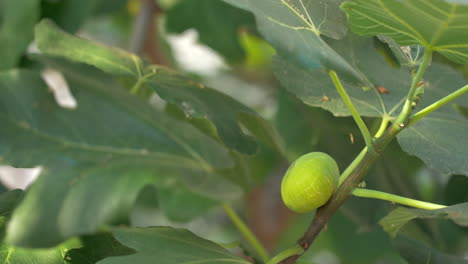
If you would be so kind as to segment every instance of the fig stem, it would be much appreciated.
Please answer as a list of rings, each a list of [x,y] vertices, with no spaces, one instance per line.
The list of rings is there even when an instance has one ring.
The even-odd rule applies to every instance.
[[[281,252],[268,261],[266,264],[276,264],[285,259],[291,256],[301,254],[305,251],[304,250],[301,246],[296,244],[296,245]]]
[[[461,88],[441,99],[437,101],[416,113],[413,116],[410,121],[410,125],[414,124],[415,123],[425,116],[443,106],[452,101],[463,94],[468,92],[468,85],[466,85]]]
[[[412,80],[412,83],[403,107],[401,112],[396,121],[398,125],[406,126],[409,118],[412,111],[412,105],[414,100],[414,96],[416,92],[419,83],[422,79],[429,64],[432,58],[432,49],[426,48],[422,62]]]
[[[354,196],[366,198],[371,198],[383,200],[408,206],[422,209],[431,210],[439,209],[447,207],[447,206],[417,200],[405,197],[387,193],[379,191],[361,188],[357,188],[352,191],[352,193]]]
[[[378,130],[374,135],[374,138],[378,138],[382,136],[386,130],[390,121],[391,117],[387,115],[383,116],[380,126]]]
[[[350,111],[364,138],[367,147],[369,151],[374,151],[373,141],[370,133],[366,125],[355,107],[352,102],[350,98],[339,79],[338,75],[334,70],[330,70],[329,75],[335,87],[346,105]]]
[[[267,251],[262,244],[261,244],[253,233],[229,204],[225,203],[224,202],[223,207],[225,211],[233,223],[234,225],[240,232],[256,252],[263,262],[267,262],[270,258],[268,253]]]
[[[346,179],[351,173],[359,164],[367,153],[367,147],[366,147],[361,150],[361,151],[351,163],[345,170],[341,175],[339,179],[338,186],[340,186]]]

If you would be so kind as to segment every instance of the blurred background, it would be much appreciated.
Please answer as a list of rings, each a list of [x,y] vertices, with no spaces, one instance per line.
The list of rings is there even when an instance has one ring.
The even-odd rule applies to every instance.
[[[251,177],[237,180],[243,181],[249,194],[243,199],[238,201],[236,207],[270,252],[276,252],[293,244],[303,233],[312,218],[311,214],[301,215],[293,214],[282,205],[280,194],[280,181],[290,162],[306,152],[321,151],[328,153],[336,159],[342,171],[361,149],[364,143],[356,126],[351,118],[335,117],[324,110],[307,106],[283,89],[272,73],[271,65],[275,50],[257,33],[254,17],[250,14],[218,0],[101,0],[97,1],[57,0],[42,0],[41,17],[51,18],[64,29],[80,36],[133,52],[153,63],[181,70],[200,80],[206,85],[223,92],[254,109],[266,119],[271,120],[285,141],[287,148],[287,159],[280,157],[265,145],[252,160]],[[396,206],[385,202],[351,198],[332,220],[304,259],[319,263],[339,264],[366,263],[405,263],[388,236],[377,222]],[[456,175],[446,176],[430,170],[419,160],[404,153],[397,144],[392,144],[372,170],[366,183],[368,187],[413,198],[432,201],[443,204],[468,202],[468,181],[466,177]],[[225,244],[241,239],[221,209],[211,205],[207,213],[192,219],[167,219],[154,205],[157,199],[153,189],[143,189],[132,215],[132,224],[138,226],[161,225],[183,226],[204,237]],[[468,231],[445,221],[417,221],[405,226],[406,231],[444,252],[464,255],[468,260]],[[4,189],[26,188],[39,175],[41,168],[16,168],[1,166],[0,179]],[[73,107],[73,99],[59,73],[51,72],[43,74],[58,101],[66,107]],[[151,100],[159,107],[163,107],[174,116],[180,115],[175,108],[165,104],[155,95],[150,95]],[[373,132],[377,130],[380,121],[367,118],[366,122]],[[32,42],[29,47],[29,53],[37,52]]]

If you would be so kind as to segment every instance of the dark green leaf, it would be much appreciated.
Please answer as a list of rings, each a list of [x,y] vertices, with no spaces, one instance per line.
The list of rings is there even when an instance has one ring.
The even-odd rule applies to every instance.
[[[156,259],[158,264],[202,263],[211,264],[217,264],[225,262],[250,264],[249,262],[233,255],[228,251],[213,242],[203,239],[184,229],[176,229],[168,227],[154,227],[150,228],[142,228],[114,229],[112,232],[117,240],[126,246],[134,249],[139,253],[122,257],[113,257],[102,260],[98,264],[126,264],[130,263],[137,264],[145,264],[154,262]]]
[[[406,95],[412,78],[406,68],[392,68],[376,50],[371,39],[349,35],[345,40],[330,42],[331,46],[343,56],[373,84],[387,89],[388,93],[380,94],[373,88],[364,89],[342,79],[343,84],[351,99],[361,115],[370,116],[397,115],[403,99]],[[276,74],[284,86],[291,92],[295,94],[308,105],[322,107],[337,116],[351,115],[332,83],[327,72],[320,70],[308,70],[298,66],[283,58],[276,58],[274,69]],[[433,63],[427,72],[425,79],[426,83],[425,92],[420,102],[419,109],[428,105],[458,89],[466,83],[461,73],[445,65]],[[463,96],[453,102],[466,107],[468,102]]]
[[[468,260],[464,259],[460,257],[453,256],[446,254],[428,246],[421,242],[411,238],[404,236],[399,236],[394,242],[402,257],[406,259],[410,264],[464,264],[468,263]]]
[[[144,185],[156,182],[160,174],[156,172],[150,173],[130,169],[127,164],[112,167],[103,165],[99,168],[85,168],[65,162],[62,166],[55,165],[55,168],[44,168],[42,174],[31,187],[23,201],[14,212],[7,230],[7,241],[15,245],[25,247],[47,247],[55,245],[70,237],[94,232],[104,224],[115,223],[127,223],[127,215],[133,204],[139,191]]]
[[[336,42],[330,42],[332,47],[344,57],[372,83],[376,86],[382,86],[389,91],[385,94],[379,94],[376,89],[365,90],[343,79],[344,86],[357,109],[362,116],[383,116],[387,115],[396,116],[407,93],[411,78],[407,68],[394,68],[389,66],[383,57],[378,54],[374,47],[371,39],[361,38],[349,35],[346,39]],[[429,166],[446,174],[454,173],[463,174],[468,174],[467,164],[464,157],[468,155],[465,145],[460,143],[468,140],[466,135],[466,120],[450,108],[446,106],[401,133],[398,138],[400,143],[405,151],[422,159]],[[331,82],[327,72],[320,70],[308,70],[298,66],[283,58],[276,58],[275,72],[284,86],[308,105],[322,107],[337,116],[351,115],[349,111]],[[445,65],[433,63],[427,72],[425,79],[426,85],[424,94],[419,103],[418,110],[423,108],[463,86],[466,82],[461,73]],[[468,100],[463,96],[452,102],[462,106],[468,106]]]
[[[78,160],[80,164],[65,165],[61,168],[47,167],[14,214],[9,230],[9,241],[25,246],[51,246],[69,237],[96,231],[102,224],[119,223],[127,218],[128,212],[141,188],[148,184],[167,186],[166,181],[183,183],[191,191],[216,199],[231,199],[239,195],[241,189],[212,172],[215,167],[228,167],[233,164],[228,153],[222,146],[189,125],[172,119],[148,105],[145,101],[131,96],[103,74],[88,67],[56,63],[60,65],[78,102],[78,109],[70,110],[59,108],[36,73],[25,71],[13,71],[2,74],[0,83],[2,124],[7,124],[0,132],[1,151],[4,161],[21,166],[30,166],[55,162],[59,159]]]
[[[451,206],[441,209],[433,210],[411,209],[400,207],[396,209],[391,212],[387,216],[380,220],[379,224],[388,232],[390,236],[395,237],[403,226],[410,221],[417,218],[424,219],[442,218],[451,220],[457,224],[464,227],[468,227],[468,203],[464,203]]]
[[[90,16],[97,12],[102,13],[115,10],[117,8],[121,8],[125,7],[125,2],[121,0],[62,0],[60,1],[43,1],[42,6],[42,10],[43,12],[42,17],[50,18],[62,28],[69,32],[75,32],[80,29],[80,28]]]
[[[453,175],[450,179],[445,187],[444,193],[445,201],[448,204],[464,203],[468,202],[468,178],[463,175]]]
[[[346,39],[339,41],[329,41],[330,45],[342,56],[348,60],[349,64],[373,85],[368,87],[363,87],[347,80],[348,79],[340,77],[342,82],[356,108],[362,116],[372,116],[395,115],[396,110],[402,99],[406,94],[411,78],[409,72],[405,69],[397,69],[389,66],[385,60],[377,51],[374,46],[372,38],[364,38],[355,36],[350,34]],[[331,112],[336,116],[348,116],[350,113],[331,81],[328,72],[320,69],[313,70],[300,67],[292,63],[286,58],[277,58],[274,65],[274,71],[284,86],[291,92],[295,94],[305,103],[311,106],[317,106],[325,109]],[[381,86],[387,89],[389,93],[381,95],[375,87]]]
[[[36,27],[36,40],[40,49],[47,54],[62,56],[71,60],[90,64],[111,74],[129,76],[133,78],[135,82],[134,90],[146,84],[155,90],[159,96],[168,102],[175,104],[184,111],[188,118],[202,118],[210,120],[216,127],[220,138],[227,146],[243,153],[252,154],[256,152],[256,144],[254,139],[242,131],[239,123],[246,127],[252,134],[276,147],[281,151],[281,143],[271,125],[252,110],[236,101],[232,98],[192,80],[183,74],[161,67],[153,65],[144,68],[140,59],[134,55],[124,51],[99,45],[90,41],[77,38],[62,31],[48,21],[43,21]]]
[[[278,110],[275,117],[275,125],[278,131],[283,138],[285,142],[287,157],[289,161],[293,161],[302,155],[313,150],[314,143],[317,142],[314,139],[317,134],[315,130],[319,128],[313,125],[314,122],[310,115],[310,108],[305,105],[292,95],[282,89],[278,97]],[[307,134],[303,132],[307,130]]]
[[[28,167],[43,164],[53,159],[66,157],[96,163],[121,159],[157,161],[161,165],[168,166],[200,168],[202,166],[228,167],[232,164],[227,152],[217,143],[190,126],[167,117],[144,101],[136,97],[129,96],[127,92],[106,76],[92,69],[81,67],[70,68],[62,67],[68,82],[78,102],[77,109],[69,110],[58,107],[48,89],[36,73],[25,71],[13,71],[0,74],[0,119],[5,126],[0,132],[0,140],[1,144],[0,155],[4,157],[4,161],[17,166]]]
[[[3,241],[5,235],[6,225],[13,211],[22,199],[24,195],[23,191],[21,190],[15,190],[11,191],[6,191],[0,194],[0,241]]]
[[[416,156],[424,161],[429,167],[446,174],[459,174],[468,175],[468,165],[465,158],[468,154],[468,149],[465,147],[468,142],[468,135],[466,132],[468,128],[468,120],[451,107],[447,105],[428,115],[398,135],[398,141],[404,150],[410,154]],[[434,63],[426,72],[424,93],[415,112],[433,103],[465,85],[466,81],[461,73],[448,66]],[[450,103],[466,107],[468,106],[468,95],[463,95]]]
[[[451,60],[458,63],[464,64],[468,63],[468,21],[468,6],[450,4],[442,0],[429,0],[425,1],[417,0],[408,0],[404,1],[394,0],[353,0],[345,2],[342,6],[347,13],[352,30],[357,33],[363,35],[383,35],[391,37],[402,46],[421,45],[433,50],[439,52]]]
[[[280,95],[279,102],[279,107],[275,121],[277,128],[287,143],[288,160],[292,162],[302,155],[312,151],[325,151],[333,157],[337,162],[340,168],[345,168],[349,163],[353,152],[358,154],[361,149],[362,139],[357,136],[359,132],[352,118],[336,118],[326,111],[319,108],[313,108],[309,107],[288,93],[284,92]]]
[[[219,137],[227,146],[247,154],[254,154],[258,148],[253,137],[244,134],[241,129],[240,124],[246,128],[259,139],[277,148],[282,153],[282,147],[280,139],[270,124],[252,110],[236,101],[230,97],[196,82],[185,76],[169,69],[162,68],[158,68],[153,76],[148,78],[147,84],[156,91],[158,95],[166,101],[170,103],[178,105],[184,112],[188,119],[197,118],[205,118],[209,120],[216,126]]]
[[[17,205],[22,199],[24,194],[22,190],[11,190],[13,191],[8,191],[0,194],[0,216],[9,216]]]
[[[424,78],[425,84],[424,89],[424,93],[420,102],[416,110],[417,111],[439,100],[467,84],[462,72],[456,70],[449,66],[434,62],[427,70]],[[461,106],[468,107],[468,95],[466,94],[456,99],[449,104],[437,110],[437,112],[444,112],[451,113],[453,109],[450,106],[454,104]]]
[[[128,4],[128,1],[124,0],[101,0],[95,10],[95,15],[102,15],[126,9]]]
[[[264,180],[270,176],[272,172],[282,165],[283,157],[279,156],[276,152],[262,144],[260,144],[258,153],[254,156],[233,152],[231,154],[235,161],[236,165],[232,168],[219,170],[219,173],[239,185],[245,190],[248,191],[264,182]]]
[[[468,154],[468,132],[468,120],[454,110],[447,112],[442,112],[432,113],[408,128],[398,135],[398,141],[405,151],[420,158],[430,167],[444,174],[459,174],[468,175],[468,163],[466,162]]]
[[[218,202],[208,198],[202,194],[197,194],[188,190],[186,186],[170,185],[158,188],[157,193],[160,207],[171,221],[186,222],[204,213],[218,204]]]
[[[319,35],[323,35],[338,39],[343,38],[346,34],[346,28],[343,12],[338,8],[342,1],[338,0],[315,1],[311,0],[248,0],[241,1],[235,0],[223,0],[231,4],[251,11],[256,17],[259,29],[267,41],[271,43],[281,56],[287,58],[306,69],[315,69],[323,67],[330,69],[334,69],[341,75],[346,76],[363,85],[370,86],[369,82],[321,39]]]
[[[2,0],[0,3],[0,54],[1,58],[0,63],[0,70],[4,70],[16,66],[31,41],[33,37],[33,28],[39,17],[39,10],[40,0],[24,0],[20,1],[14,0]]]
[[[231,62],[238,63],[244,59],[245,53],[240,44],[239,37],[239,33],[241,29],[248,29],[253,30],[255,25],[254,19],[252,15],[243,10],[233,7],[219,0],[185,0],[180,2],[166,12],[167,20],[167,27],[169,32],[181,33],[192,28],[198,31],[200,41],[218,52]]]
[[[69,250],[66,254],[65,259],[68,263],[73,264],[94,264],[99,261],[107,257],[129,255],[137,252],[120,244],[111,234],[107,233],[101,233],[90,236],[83,236],[81,239],[83,247]]]
[[[31,247],[44,247],[54,245],[70,237],[97,232],[104,224],[128,224],[128,218],[140,191],[146,185],[150,184],[165,190],[167,183],[177,181],[177,178],[168,178],[175,172],[161,169],[149,170],[147,164],[132,164],[121,162],[117,165],[106,165],[102,164],[94,167],[71,164],[69,162],[53,168],[45,168],[43,173],[32,186],[25,198],[15,211],[8,227],[7,234],[8,241],[18,246]],[[197,195],[207,197],[219,191],[226,192],[220,195],[232,196],[232,190],[227,187],[220,186],[219,190],[206,188],[204,193]],[[176,214],[170,210],[188,210],[184,207],[192,205],[192,202],[177,208],[164,209],[171,216],[184,216],[184,220],[195,215],[186,213]],[[204,179],[205,175],[198,176],[191,173],[192,179],[200,182],[209,181]],[[171,197],[164,197],[163,203],[168,203]],[[186,196],[190,196],[191,189],[185,189]],[[191,210],[197,212],[196,208]]]

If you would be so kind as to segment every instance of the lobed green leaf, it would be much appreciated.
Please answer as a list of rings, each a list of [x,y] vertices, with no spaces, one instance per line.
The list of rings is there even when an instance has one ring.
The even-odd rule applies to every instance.
[[[352,30],[358,34],[371,36],[382,35],[391,37],[399,44],[403,46],[422,45],[429,49],[440,53],[456,63],[464,64],[468,64],[468,7],[447,2],[443,0],[409,0],[405,1],[393,0],[352,0],[344,3],[342,7],[347,13],[349,22]]]
[[[149,228],[129,228],[113,229],[112,232],[115,237],[120,243],[137,251],[137,253],[132,255],[106,258],[97,264],[125,264],[130,263],[139,264],[150,263],[157,259],[159,264],[199,263],[213,264],[226,263],[235,263],[248,264],[249,262],[233,255],[229,251],[210,241],[199,237],[187,230],[168,227],[153,227]]]
[[[45,165],[44,171],[15,212],[8,228],[8,241],[21,246],[39,247],[52,246],[70,237],[97,231],[102,225],[125,222],[138,194],[143,187],[150,184],[163,188],[179,184],[194,195],[217,200],[232,199],[240,194],[241,189],[216,173],[215,168],[227,168],[233,165],[228,152],[223,146],[190,125],[173,119],[153,108],[146,101],[132,96],[101,72],[83,65],[75,65],[48,59],[61,68],[78,102],[78,107],[72,110],[59,107],[36,72],[28,71],[11,71],[0,74],[0,120],[5,125],[0,132],[0,153],[3,162],[22,167]]]
[[[264,37],[277,51],[280,56],[287,58],[296,64],[307,69],[315,69],[324,67],[329,69],[333,69],[341,75],[353,80],[353,82],[361,85],[372,86],[366,79],[331,48],[327,44],[320,36],[323,35],[336,39],[341,39],[346,35],[347,27],[345,23],[344,13],[338,8],[342,1],[338,0],[315,1],[311,0],[246,0],[242,1],[232,0],[223,0],[233,5],[248,10],[254,14],[260,31]]]
[[[0,131],[1,153],[4,161],[16,166],[29,167],[44,164],[56,158],[67,158],[96,163],[121,159],[140,160],[158,160],[160,165],[199,168],[204,166],[229,167],[232,163],[226,150],[219,144],[210,138],[205,136],[189,125],[174,120],[157,111],[142,99],[129,96],[127,92],[111,79],[91,68],[74,69],[70,68],[65,75],[79,106],[73,110],[61,109],[55,102],[47,87],[38,74],[28,71],[11,71],[0,74],[0,120],[6,126]],[[63,73],[68,69],[62,67]]]
[[[121,50],[108,47],[67,34],[59,29],[49,21],[43,21],[36,28],[36,40],[41,51],[50,55],[65,57],[70,60],[92,65],[110,74],[130,77],[135,83],[133,89],[137,89],[143,85],[148,85],[163,99],[178,106],[190,118],[198,118],[207,119],[214,124],[220,139],[229,147],[246,154],[254,154],[257,149],[255,139],[243,132],[240,125],[244,126],[259,139],[266,141],[282,152],[282,146],[279,138],[271,125],[252,110],[228,96],[205,86],[178,72],[154,65],[146,65],[136,56]]]

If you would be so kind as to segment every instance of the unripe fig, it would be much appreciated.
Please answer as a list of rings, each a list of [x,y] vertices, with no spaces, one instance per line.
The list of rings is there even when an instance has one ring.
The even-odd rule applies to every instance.
[[[335,190],[338,184],[339,174],[339,169],[334,159],[325,153],[319,152],[313,152],[304,155],[297,159],[288,169],[282,181],[281,188],[281,193],[283,201],[288,208],[297,213],[304,213],[309,212],[325,204],[329,199]]]

